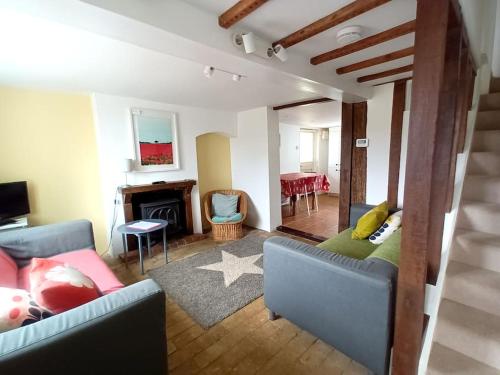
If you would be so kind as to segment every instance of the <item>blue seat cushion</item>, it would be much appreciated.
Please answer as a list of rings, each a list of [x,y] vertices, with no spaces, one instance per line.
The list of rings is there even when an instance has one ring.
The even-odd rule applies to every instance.
[[[243,216],[242,215],[241,213],[237,213],[231,216],[216,216],[212,217],[212,221],[215,223],[223,223],[236,222],[241,220]]]
[[[212,194],[212,210],[213,216],[218,217],[231,217],[237,213],[238,195],[227,195],[218,193]]]

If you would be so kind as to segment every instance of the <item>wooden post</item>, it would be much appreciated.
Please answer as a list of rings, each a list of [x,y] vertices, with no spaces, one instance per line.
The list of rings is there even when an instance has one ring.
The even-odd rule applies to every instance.
[[[435,252],[440,253],[441,248],[435,239],[439,229],[430,224],[441,219],[444,210],[436,210],[434,205],[439,197],[444,203],[445,195],[435,196],[439,191],[436,186],[442,181],[437,172],[442,171],[440,147],[445,146],[449,139],[442,139],[441,122],[441,103],[447,47],[448,16],[450,12],[450,0],[418,0],[417,7],[415,42],[415,51],[408,147],[405,182],[403,226],[397,293],[392,371],[396,375],[417,374],[422,342],[424,315],[425,285],[427,280],[428,260]]]
[[[366,190],[367,168],[367,148],[357,148],[355,144],[356,140],[366,138],[367,112],[367,102],[353,103],[353,118],[352,147],[351,182],[351,204],[362,203],[366,203]]]
[[[348,103],[342,103],[341,126],[341,163],[340,178],[339,201],[339,232],[349,228],[349,222],[351,198],[351,183],[353,132],[353,105]]]
[[[401,144],[402,138],[403,115],[405,107],[406,93],[406,80],[394,82],[391,128],[390,149],[389,163],[388,186],[387,201],[390,208],[397,208],[400,170]]]

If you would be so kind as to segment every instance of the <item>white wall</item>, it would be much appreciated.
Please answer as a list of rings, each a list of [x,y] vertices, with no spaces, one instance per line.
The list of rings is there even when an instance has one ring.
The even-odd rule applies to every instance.
[[[280,147],[280,173],[289,173],[300,172],[300,157],[299,150],[300,138],[299,127],[297,126],[280,123],[279,125]]]
[[[366,193],[366,204],[379,204],[387,199],[390,145],[390,137],[392,110],[393,92],[394,83],[390,83],[385,85],[374,87],[374,96],[368,101],[367,120],[367,137],[369,140],[369,146],[367,152],[367,170]]]
[[[247,219],[247,224],[260,229],[271,231],[281,223],[279,168],[279,128],[277,115],[270,107],[261,107],[256,109],[241,112],[237,113],[237,128],[238,138],[231,138],[231,159],[233,188],[243,190],[249,195],[249,207]]]
[[[130,107],[159,110],[174,111],[178,116],[178,133],[180,164],[180,170],[166,172],[144,173],[129,173],[128,184],[144,184],[159,180],[170,181],[189,179],[198,180],[196,149],[196,137],[202,134],[212,132],[219,132],[231,136],[236,136],[236,113],[219,111],[147,101],[141,99],[120,97],[100,94],[94,94],[94,111],[97,139],[99,151],[102,187],[105,211],[108,227],[108,236],[113,220],[115,192],[118,186],[125,183],[124,175],[120,169],[120,161],[124,158],[134,158],[134,147],[130,111]],[[192,196],[194,231],[200,233],[202,229],[201,222],[200,201],[198,187],[194,186]],[[122,250],[121,237],[114,231],[113,246],[112,254],[119,254]],[[115,227],[124,222],[123,211],[120,203],[116,207],[117,222]]]
[[[492,66],[492,73],[494,77],[500,77],[500,1],[497,0],[496,9],[496,23],[495,30],[493,47]]]

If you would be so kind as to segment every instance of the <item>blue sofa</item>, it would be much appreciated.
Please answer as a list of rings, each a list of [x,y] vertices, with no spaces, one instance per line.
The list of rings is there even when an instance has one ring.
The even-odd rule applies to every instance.
[[[391,263],[377,258],[358,260],[318,248],[305,243],[282,237],[273,237],[264,242],[264,295],[265,303],[270,312],[270,320],[282,316],[321,339],[368,368],[376,374],[387,374],[389,370],[390,355],[392,344],[396,281],[398,268]],[[358,205],[351,208],[351,226],[355,225],[359,217],[373,207],[365,205]]]
[[[165,315],[165,294],[153,280],[146,280],[131,285],[86,304],[36,323],[9,331],[0,334],[0,375],[36,374],[40,375],[137,374],[160,375],[167,374],[166,322]],[[81,220],[4,232],[0,232],[0,247],[7,251],[19,266],[24,266],[33,257],[47,257],[60,253],[85,248],[95,248],[91,222]]]

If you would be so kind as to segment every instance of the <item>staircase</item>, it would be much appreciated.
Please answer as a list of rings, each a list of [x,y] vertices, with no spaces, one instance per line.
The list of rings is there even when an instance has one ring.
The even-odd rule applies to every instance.
[[[481,375],[500,374],[500,79],[493,79],[490,86],[490,93],[481,97],[476,122],[475,132],[462,197],[455,235],[445,281],[443,297],[441,303],[427,374],[468,374]]]

